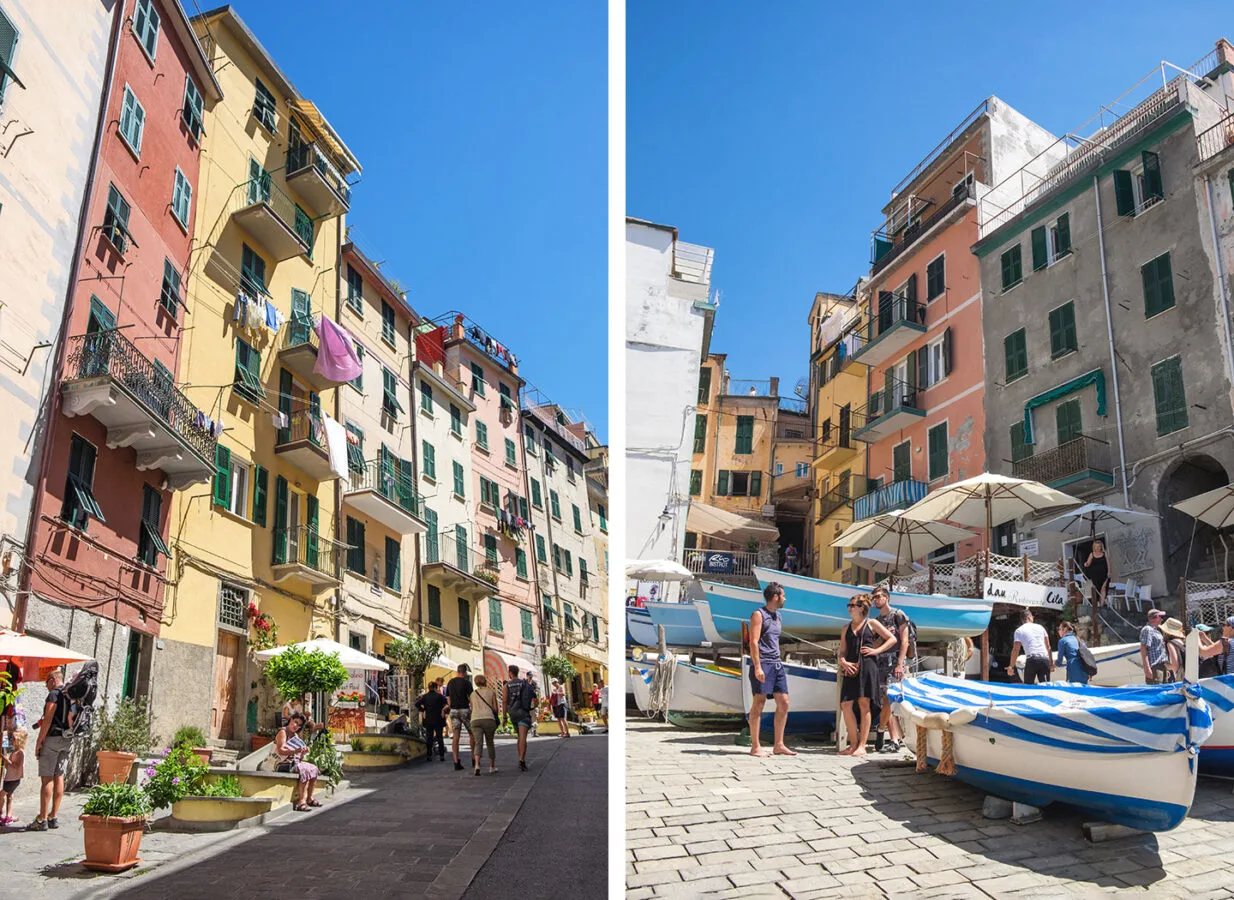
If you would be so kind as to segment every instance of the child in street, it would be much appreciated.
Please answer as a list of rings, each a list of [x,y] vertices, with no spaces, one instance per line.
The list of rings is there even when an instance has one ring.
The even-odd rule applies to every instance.
[[[0,798],[3,802],[3,809],[0,815],[0,826],[8,826],[16,821],[12,814],[13,795],[23,777],[25,749],[28,734],[24,730],[12,733],[12,748],[7,754],[3,754],[3,780],[0,784]]]

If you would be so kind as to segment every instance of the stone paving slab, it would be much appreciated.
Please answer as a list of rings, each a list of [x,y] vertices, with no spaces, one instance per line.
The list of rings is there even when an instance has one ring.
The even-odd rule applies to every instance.
[[[1082,897],[1111,894],[1159,897],[1234,897],[1234,881],[1227,871],[1234,853],[1234,793],[1230,782],[1200,778],[1190,817],[1174,831],[1090,844],[1082,836],[1080,814],[1061,807],[1048,808],[1042,821],[1024,827],[982,817],[983,793],[935,773],[917,774],[909,756],[837,757],[831,747],[806,743],[795,758],[754,759],[734,743],[734,735],[690,732],[662,724],[631,720],[627,726],[627,896],[633,898],[704,896],[822,898],[901,897],[925,898]]]

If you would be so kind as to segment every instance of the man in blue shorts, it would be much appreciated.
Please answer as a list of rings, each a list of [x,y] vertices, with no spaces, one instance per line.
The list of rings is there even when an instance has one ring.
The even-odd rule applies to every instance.
[[[749,727],[751,738],[751,756],[768,758],[771,754],[793,756],[798,755],[784,744],[784,734],[789,706],[787,675],[780,658],[781,609],[785,601],[783,589],[778,583],[770,582],[764,590],[765,606],[753,613],[750,622],[750,679],[753,696],[749,718]],[[769,752],[760,746],[761,715],[767,698],[775,700],[773,749]]]
[[[509,678],[506,684],[505,699],[505,711],[507,719],[517,731],[517,743],[520,771],[527,771],[526,757],[527,735],[532,726],[533,711],[536,705],[536,690],[533,682],[519,678],[519,667],[511,664],[508,668]]]

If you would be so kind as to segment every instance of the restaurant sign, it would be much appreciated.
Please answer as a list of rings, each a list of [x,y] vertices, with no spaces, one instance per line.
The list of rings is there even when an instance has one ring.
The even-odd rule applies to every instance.
[[[991,578],[986,578],[984,582],[984,599],[993,603],[1001,603],[1028,608],[1046,608],[1054,610],[1062,610],[1068,601],[1067,593],[1064,588],[1019,581],[1009,581]]]

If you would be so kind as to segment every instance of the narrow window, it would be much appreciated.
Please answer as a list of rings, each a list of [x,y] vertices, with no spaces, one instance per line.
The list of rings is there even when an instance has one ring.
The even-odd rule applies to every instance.
[[[119,130],[122,137],[135,154],[140,156],[144,129],[145,114],[144,109],[129,86],[125,85],[122,106],[119,123]]]

